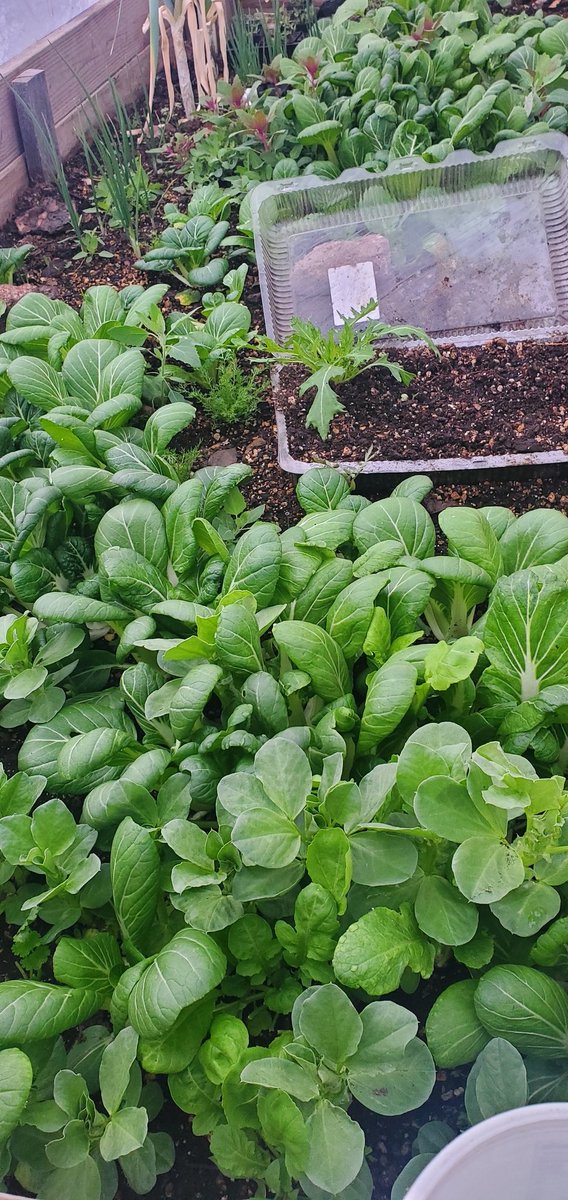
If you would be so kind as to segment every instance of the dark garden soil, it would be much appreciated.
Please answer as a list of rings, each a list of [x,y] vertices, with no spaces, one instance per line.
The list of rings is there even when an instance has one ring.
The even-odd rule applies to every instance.
[[[301,398],[297,392],[307,373],[303,368],[288,367],[282,372],[279,403],[286,415],[291,451],[296,458],[309,461],[360,462],[367,456],[375,460],[439,458],[559,450],[568,452],[568,340],[554,344],[523,342],[511,344],[497,338],[482,346],[471,348],[442,347],[439,358],[427,348],[391,351],[389,356],[416,376],[406,387],[396,382],[384,368],[373,368],[335,389],[346,410],[333,419],[329,438],[323,443],[316,429],[305,429],[305,417],[315,394],[312,388]]]

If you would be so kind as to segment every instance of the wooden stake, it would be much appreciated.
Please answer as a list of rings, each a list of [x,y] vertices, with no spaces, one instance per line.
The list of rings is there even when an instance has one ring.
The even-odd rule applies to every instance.
[[[28,174],[31,183],[53,179],[53,165],[48,148],[45,143],[46,136],[57,146],[54,121],[44,70],[28,69],[13,80],[11,86],[15,97],[18,120]]]

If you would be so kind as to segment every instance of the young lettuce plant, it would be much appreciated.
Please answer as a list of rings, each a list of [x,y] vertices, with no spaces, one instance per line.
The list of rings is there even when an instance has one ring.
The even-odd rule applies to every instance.
[[[434,350],[434,345],[424,331],[411,326],[389,326],[376,320],[369,320],[362,329],[357,329],[357,324],[376,308],[375,302],[370,302],[367,306],[346,318],[339,333],[331,330],[325,336],[313,323],[292,317],[292,332],[281,346],[269,338],[262,338],[262,345],[274,355],[274,362],[280,365],[300,364],[310,372],[299,388],[299,395],[314,388],[317,394],[306,416],[306,426],[315,426],[323,440],[328,437],[331,420],[344,409],[333,386],[345,383],[372,367],[383,367],[400,383],[409,383],[413,375],[389,358],[388,353],[377,351],[376,344],[380,339],[388,337],[412,337],[423,341]]]

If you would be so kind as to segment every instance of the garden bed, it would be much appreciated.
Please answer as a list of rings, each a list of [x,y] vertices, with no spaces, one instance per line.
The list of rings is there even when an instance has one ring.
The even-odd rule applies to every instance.
[[[491,419],[483,428],[497,430],[508,411],[507,402],[521,392],[522,414],[537,412],[539,389],[543,385],[557,424],[549,420],[534,428],[534,438],[542,436],[543,426],[553,445],[553,427],[560,429],[564,415],[559,397],[565,395],[564,365],[566,345],[503,347],[494,344],[479,351],[444,350],[439,362],[429,351],[406,351],[400,359],[418,372],[416,383],[406,389],[410,398],[407,418],[410,437],[413,421],[420,421],[416,394],[424,395],[425,379],[444,379],[437,396],[452,404],[461,393],[464,403],[456,405],[456,422],[462,417],[460,437],[454,424],[449,434],[453,451],[462,456],[471,445],[471,427],[464,423],[473,385],[483,398],[483,417],[491,405]],[[265,504],[265,519],[275,519],[284,530],[300,517],[292,479],[278,472],[273,408],[266,397],[251,420],[220,429],[201,409],[189,429],[178,437],[174,447],[180,452],[200,447],[195,466],[242,462],[254,468],[254,477],[244,490],[249,504]],[[409,1158],[418,1129],[427,1121],[445,1121],[456,1131],[463,1122],[463,1101],[466,1070],[439,1070],[432,1096],[420,1109],[399,1117],[384,1119],[353,1105],[351,1113],[364,1127],[374,1185],[373,1200],[389,1200],[392,1184]],[[150,1193],[151,1200],[184,1200],[189,1180],[195,1200],[242,1200],[254,1194],[254,1186],[242,1181],[227,1180],[210,1160],[207,1140],[191,1134],[189,1118],[168,1099],[158,1121],[159,1129],[172,1135],[176,1146],[176,1163],[169,1173],[161,1176]],[[108,261],[75,262],[64,232],[57,237],[42,237],[29,262],[28,279],[78,306],[84,288],[105,279],[120,287],[138,280],[129,251],[125,251],[118,237],[109,240],[115,257]],[[435,515],[448,507],[466,503],[478,507],[488,504],[510,505],[517,514],[538,506],[568,510],[565,484],[553,474],[539,473],[533,480],[518,482],[507,474],[498,480],[481,477],[473,483],[454,482],[438,485],[426,499],[426,508]],[[368,440],[358,440],[348,431],[356,426],[347,412],[333,425],[330,443],[324,443],[312,433],[300,432],[294,449],[319,462],[345,437],[345,450],[363,456],[377,435],[368,430]],[[413,996],[397,993],[395,998],[423,1021],[437,994],[456,978],[455,967],[448,974],[440,971]],[[383,422],[391,421],[390,452],[402,435],[400,386],[383,391],[385,376],[381,373],[380,403],[383,407]],[[251,270],[244,299],[258,315],[259,297],[255,271]],[[4,734],[6,768],[14,767],[19,738]],[[381,494],[380,480],[361,478],[359,490]],[[120,1195],[128,1200],[136,1194],[121,1180]],[[360,378],[362,387],[374,386],[371,371]],[[422,443],[408,441],[403,448],[416,453]],[[49,194],[36,191],[21,207]],[[166,298],[166,307],[175,306],[175,289]],[[75,186],[79,196],[83,185],[78,167]],[[298,420],[303,420],[304,411],[298,406]],[[499,385],[511,389],[499,394]]]
[[[0,244],[35,243],[18,277],[72,306],[72,313],[31,298],[2,342],[2,439],[2,722],[0,750],[8,776],[22,768],[15,797],[0,775],[0,820],[3,917],[12,940],[1,964],[0,1047],[11,1055],[21,1103],[9,1128],[14,1192],[176,1200],[246,1200],[254,1195],[390,1200],[392,1184],[418,1145],[427,1151],[497,1108],[533,1103],[543,1087],[567,1101],[565,972],[568,880],[566,744],[568,489],[562,462],[543,464],[536,455],[566,459],[568,443],[567,341],[510,344],[498,338],[476,349],[402,350],[395,355],[417,378],[405,388],[374,368],[338,394],[345,405],[326,442],[303,426],[310,397],[297,399],[302,373],[282,374],[280,397],[296,459],[359,465],[369,456],[398,465],[395,495],[381,474],[316,469],[299,481],[280,471],[270,372],[250,231],[239,205],[250,183],[297,149],[324,173],[330,162],[306,120],[329,127],[312,98],[339,109],[310,54],[297,96],[268,145],[264,109],[223,108],[211,117],[209,156],[197,122],[165,121],[156,143],[139,149],[149,182],[159,185],[136,227],[118,229],[92,211],[93,185],[80,156],[68,165],[69,186],[82,219],[75,243],[64,220],[56,233],[25,228],[31,208],[57,213],[55,190],[43,186],[24,197]],[[435,81],[493,77],[502,95],[512,42],[476,46],[482,70],[472,72],[469,32],[450,36],[451,63],[437,61]],[[415,143],[410,77],[422,70],[421,105],[440,30],[418,25],[419,49],[392,86],[396,125]],[[506,102],[489,114],[481,95],[467,148],[484,152],[526,119]],[[210,414],[233,398],[219,386],[219,348],[236,360],[248,418],[229,423]],[[532,459],[536,471],[467,476],[468,462],[506,453]],[[469,113],[457,88],[453,114],[430,112],[432,143],[453,134]],[[405,478],[409,459],[448,460],[457,464],[448,479]],[[365,59],[352,107],[370,105],[382,76]],[[339,156],[369,150],[362,127],[346,130]],[[186,220],[187,201],[203,203],[207,243]],[[135,264],[157,240],[181,253],[147,259],[148,275]],[[91,1175],[55,1173],[77,1157]],[[490,38],[485,11],[464,16]],[[76,254],[84,233],[97,235],[93,253]],[[77,1068],[70,1098],[57,1071]],[[383,137],[383,109],[372,115],[371,134]],[[343,56],[336,86],[352,89]],[[184,277],[198,295],[181,299]],[[496,1000],[495,972],[507,981]]]

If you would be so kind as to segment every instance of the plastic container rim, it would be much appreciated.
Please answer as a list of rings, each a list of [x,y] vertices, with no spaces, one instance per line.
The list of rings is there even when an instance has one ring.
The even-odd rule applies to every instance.
[[[407,1192],[404,1200],[435,1200],[437,1187],[447,1182],[451,1176],[454,1186],[461,1182],[454,1176],[464,1162],[483,1146],[500,1138],[506,1130],[521,1130],[526,1127],[556,1124],[568,1127],[568,1103],[555,1102],[529,1106],[506,1111],[479,1123],[459,1136],[440,1151],[434,1160],[426,1166]],[[568,1161],[568,1142],[566,1152]]]

